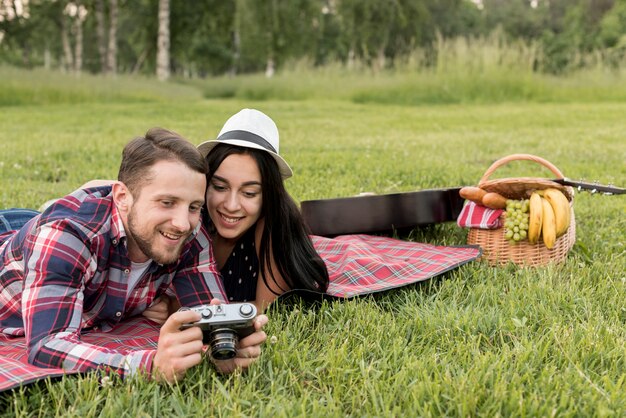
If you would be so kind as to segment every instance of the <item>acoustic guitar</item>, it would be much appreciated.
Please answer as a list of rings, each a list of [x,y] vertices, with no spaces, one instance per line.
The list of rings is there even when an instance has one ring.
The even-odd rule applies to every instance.
[[[416,227],[445,222],[456,221],[463,207],[464,199],[459,196],[460,187],[429,189],[419,191],[377,195],[372,194],[329,199],[309,200],[301,202],[301,212],[313,235],[323,236],[335,236],[344,234],[379,233]],[[551,180],[556,183],[576,188],[580,191],[609,195],[625,194],[625,188],[560,178]]]

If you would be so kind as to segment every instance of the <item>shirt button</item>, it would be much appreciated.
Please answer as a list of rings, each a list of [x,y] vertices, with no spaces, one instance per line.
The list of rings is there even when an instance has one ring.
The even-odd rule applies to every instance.
[[[125,269],[124,272],[124,273],[128,275],[130,272],[130,270],[129,269]]]
[[[112,242],[113,245],[117,245],[118,242],[117,239],[113,239]]]
[[[120,312],[116,312],[116,317],[121,317],[122,313]]]

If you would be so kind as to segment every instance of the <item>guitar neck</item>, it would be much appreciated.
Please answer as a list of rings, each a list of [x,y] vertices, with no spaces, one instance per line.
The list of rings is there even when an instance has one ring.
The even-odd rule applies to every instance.
[[[567,178],[561,179],[554,179],[553,181],[560,184],[573,187],[581,191],[587,191],[591,193],[600,193],[608,195],[612,195],[623,194],[626,192],[626,189],[617,187],[612,185],[602,185],[598,183],[594,182],[575,181]]]

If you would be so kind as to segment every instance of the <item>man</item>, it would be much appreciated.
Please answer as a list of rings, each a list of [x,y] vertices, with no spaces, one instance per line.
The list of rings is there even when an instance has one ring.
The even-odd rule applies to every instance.
[[[78,190],[56,202],[41,214],[34,217],[19,230],[0,234],[0,333],[26,337],[29,363],[41,367],[54,367],[82,371],[97,369],[113,370],[123,377],[142,371],[161,381],[173,382],[183,377],[186,370],[200,363],[202,358],[202,332],[197,326],[180,331],[181,324],[200,320],[200,315],[193,311],[176,312],[166,319],[168,312],[164,312],[157,350],[138,351],[125,354],[85,343],[81,339],[81,332],[101,329],[105,331],[127,318],[146,312],[148,318],[157,319],[159,309],[167,299],[166,290],[172,291],[182,306],[216,303],[226,298],[215,266],[209,238],[200,221],[206,186],[206,162],[194,146],[175,133],[155,127],[144,136],[132,140],[124,149],[117,182],[109,186]],[[260,346],[266,338],[262,329],[268,318],[261,314],[255,321],[256,332],[240,341],[236,358],[214,362],[220,372],[231,372],[238,368],[246,368],[260,356]]]

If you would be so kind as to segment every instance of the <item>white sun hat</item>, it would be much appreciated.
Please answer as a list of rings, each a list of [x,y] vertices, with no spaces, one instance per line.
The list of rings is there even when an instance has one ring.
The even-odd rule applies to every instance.
[[[284,179],[291,177],[293,173],[286,161],[279,154],[279,135],[277,127],[273,120],[268,116],[262,112],[254,109],[243,109],[229,118],[222,128],[218,135],[217,139],[205,141],[198,146],[198,150],[206,157],[211,150],[217,145],[221,143],[263,150],[271,154],[277,163],[281,174]]]

